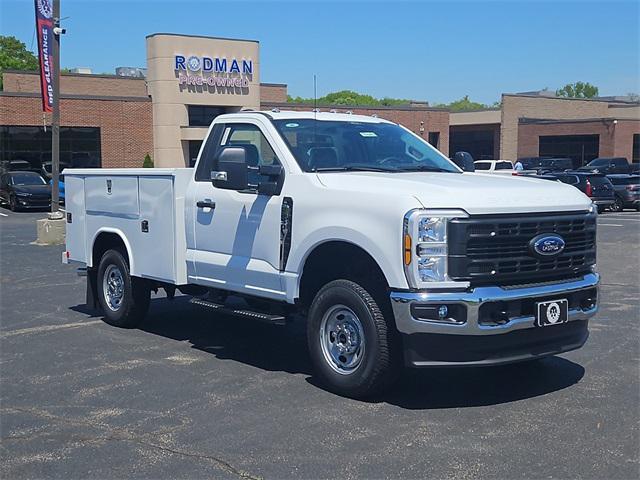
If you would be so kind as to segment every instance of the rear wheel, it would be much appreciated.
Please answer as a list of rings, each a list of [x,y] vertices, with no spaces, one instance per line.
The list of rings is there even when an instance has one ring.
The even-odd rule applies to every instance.
[[[98,268],[97,286],[99,303],[104,313],[104,320],[108,323],[117,327],[130,328],[136,327],[147,313],[150,301],[150,288],[146,280],[130,276],[128,263],[124,256],[118,250],[108,250],[103,255]]]
[[[624,207],[624,206],[623,202],[621,198],[616,196],[615,201],[611,208],[613,212],[619,212],[623,211]]]
[[[398,351],[394,339],[395,331],[393,325],[384,317],[382,308],[370,293],[357,283],[347,280],[336,280],[325,285],[318,293],[312,303],[307,324],[307,336],[310,355],[316,373],[326,387],[339,394],[357,398],[368,397],[381,391],[392,383],[399,370],[394,360]]]

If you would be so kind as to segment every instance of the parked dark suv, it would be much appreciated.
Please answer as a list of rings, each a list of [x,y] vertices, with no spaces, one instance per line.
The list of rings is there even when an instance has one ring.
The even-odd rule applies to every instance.
[[[607,176],[613,185],[615,197],[615,202],[611,209],[615,211],[621,211],[625,208],[632,208],[640,211],[640,175],[613,174]]]
[[[595,173],[579,171],[564,172],[548,173],[540,177],[549,180],[555,179],[574,186],[591,198],[593,202],[597,207],[599,213],[602,213],[605,209],[614,205],[615,201],[613,185],[605,175]]]
[[[0,178],[0,202],[8,204],[12,211],[23,209],[38,208],[45,208],[51,206],[51,187],[47,183],[42,176],[35,172],[29,171],[16,171],[3,174]]]

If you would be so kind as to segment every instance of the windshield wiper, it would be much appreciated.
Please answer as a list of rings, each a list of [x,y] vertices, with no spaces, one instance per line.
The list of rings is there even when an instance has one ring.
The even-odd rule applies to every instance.
[[[423,165],[414,165],[416,166],[411,166],[402,168],[398,168],[397,171],[404,172],[416,171],[437,172],[449,172],[450,174],[450,171],[439,167]]]
[[[320,173],[325,172],[353,171],[359,171],[382,172],[396,172],[399,170],[395,168],[384,167],[380,166],[360,165],[343,165],[345,166],[327,167],[320,167],[312,169],[311,171]]]

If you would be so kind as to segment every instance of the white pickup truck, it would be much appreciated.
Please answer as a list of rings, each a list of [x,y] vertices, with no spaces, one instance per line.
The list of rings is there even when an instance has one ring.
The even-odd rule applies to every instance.
[[[317,375],[329,389],[344,395],[362,398],[389,386],[402,364],[412,367],[493,365],[535,359],[582,347],[588,336],[588,319],[596,313],[599,277],[596,271],[596,212],[588,198],[572,186],[543,180],[465,172],[415,134],[401,126],[376,117],[328,113],[242,111],[217,117],[210,127],[194,169],[66,169],[67,235],[63,261],[81,262],[79,272],[87,276],[87,303],[101,308],[108,324],[134,328],[147,313],[152,289],[163,288],[171,299],[177,289],[192,297],[192,302],[218,312],[285,325],[293,317],[306,319],[309,352]]]

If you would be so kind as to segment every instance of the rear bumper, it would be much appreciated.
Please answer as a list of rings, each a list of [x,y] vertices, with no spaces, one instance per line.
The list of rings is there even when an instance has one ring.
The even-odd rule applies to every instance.
[[[482,287],[460,291],[440,290],[421,292],[391,292],[390,297],[397,328],[404,338],[406,362],[412,366],[484,365],[505,363],[549,355],[578,348],[588,339],[587,322],[598,310],[598,294],[599,274],[590,273],[570,281],[532,284],[515,288],[494,286]],[[566,298],[569,304],[568,320],[566,324],[540,328],[535,326],[535,302]],[[418,318],[430,306],[432,312],[442,305],[446,305],[456,318],[438,320]]]
[[[615,202],[614,198],[601,199],[593,198],[592,201],[595,205],[600,206],[610,206],[614,204]]]

